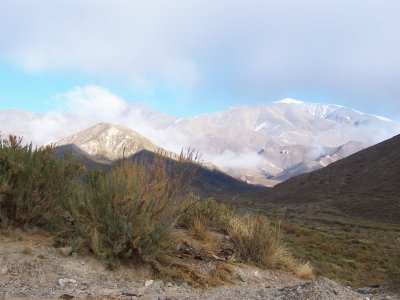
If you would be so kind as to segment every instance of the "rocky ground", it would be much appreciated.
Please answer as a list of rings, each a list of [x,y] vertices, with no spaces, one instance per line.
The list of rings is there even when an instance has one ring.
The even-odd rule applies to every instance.
[[[234,266],[237,273],[237,284],[213,288],[195,289],[185,282],[165,282],[156,278],[148,267],[144,266],[126,267],[121,267],[116,271],[110,271],[106,270],[103,263],[88,255],[82,256],[75,253],[66,256],[57,249],[52,246],[53,238],[42,233],[29,234],[19,231],[6,233],[0,233],[0,299],[164,299],[282,299],[313,299],[317,300],[332,299],[346,300],[357,299],[400,299],[400,295],[390,290],[386,287],[370,287],[356,290],[342,286],[328,279],[321,277],[311,281],[305,281],[285,272],[264,270],[251,266],[240,264]]]

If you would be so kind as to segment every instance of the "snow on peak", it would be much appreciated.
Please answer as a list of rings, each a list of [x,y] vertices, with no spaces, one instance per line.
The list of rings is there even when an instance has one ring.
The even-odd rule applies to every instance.
[[[377,118],[378,119],[382,121],[394,123],[392,122],[394,121],[388,118],[376,115],[372,115],[372,116]]]
[[[319,117],[324,119],[326,118],[330,115],[334,113],[339,109],[345,107],[339,105],[331,104],[310,103],[309,103],[305,103],[303,109],[313,116]]]
[[[285,98],[285,99],[280,100],[273,103],[288,104],[301,104],[305,103],[303,101],[289,98]]]

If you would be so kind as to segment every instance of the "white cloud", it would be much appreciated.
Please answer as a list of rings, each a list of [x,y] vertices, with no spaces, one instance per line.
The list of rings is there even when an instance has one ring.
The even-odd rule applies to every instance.
[[[175,117],[156,112],[139,103],[130,103],[99,86],[87,86],[83,87],[77,87],[68,92],[56,96],[54,100],[54,110],[47,113],[38,115],[33,114],[23,120],[18,117],[14,120],[12,115],[6,116],[7,120],[2,120],[2,129],[3,133],[11,133],[25,137],[25,141],[33,141],[34,144],[39,145],[54,143],[68,136],[101,122],[105,122],[124,126],[134,130],[148,138],[154,143],[163,147],[168,150],[178,152],[178,153],[184,148],[190,147],[188,140],[182,133],[168,127],[169,124],[174,122]]]
[[[254,152],[249,151],[247,152],[235,153],[226,149],[222,154],[218,155],[213,155],[205,154],[204,157],[205,161],[209,161],[211,162],[220,168],[226,170],[248,170],[255,169],[259,168],[265,164],[265,161],[262,156]]]
[[[59,110],[70,113],[81,119],[87,118],[106,121],[105,122],[114,120],[122,115],[127,110],[128,106],[125,101],[111,93],[109,91],[97,86],[88,86],[84,87],[77,87],[66,93],[56,97],[57,101],[60,105]]]

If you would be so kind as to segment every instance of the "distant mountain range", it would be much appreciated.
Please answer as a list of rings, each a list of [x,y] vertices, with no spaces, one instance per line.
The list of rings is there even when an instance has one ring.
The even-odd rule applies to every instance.
[[[223,171],[246,182],[271,186],[294,176],[321,168],[363,149],[400,133],[400,125],[392,120],[359,112],[353,109],[335,105],[309,103],[291,99],[285,99],[271,104],[231,108],[225,111],[188,118],[179,118],[156,112],[138,103],[129,104],[119,116],[112,119],[100,120],[90,116],[69,115],[56,113],[42,114],[14,110],[0,111],[0,130],[3,135],[10,133],[21,135],[37,144],[53,142],[59,145],[74,144],[97,161],[113,161],[125,155],[130,156],[142,150],[155,151],[160,148],[177,152],[184,148],[194,148],[203,154],[203,161],[211,163]],[[111,125],[103,122],[110,122],[118,125]],[[100,122],[104,123],[93,126]]]

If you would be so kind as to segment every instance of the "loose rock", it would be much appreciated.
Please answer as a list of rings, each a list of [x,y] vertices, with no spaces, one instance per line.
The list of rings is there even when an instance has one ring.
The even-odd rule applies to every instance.
[[[152,280],[146,280],[144,286],[147,287],[151,286],[152,285],[154,281]]]
[[[4,267],[0,269],[0,274],[3,275],[7,274],[8,270],[7,266]]]
[[[58,281],[59,285],[62,287],[64,287],[68,285],[76,286],[77,285],[77,281],[73,279],[64,278],[60,278]]]

